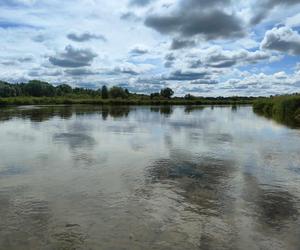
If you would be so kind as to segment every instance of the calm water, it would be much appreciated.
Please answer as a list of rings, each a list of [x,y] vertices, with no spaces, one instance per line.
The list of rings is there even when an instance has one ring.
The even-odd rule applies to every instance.
[[[233,108],[229,107],[96,107],[82,106],[62,107],[31,107],[0,109],[0,250],[17,249],[155,249],[300,249],[300,130],[293,130],[255,115],[250,107]]]

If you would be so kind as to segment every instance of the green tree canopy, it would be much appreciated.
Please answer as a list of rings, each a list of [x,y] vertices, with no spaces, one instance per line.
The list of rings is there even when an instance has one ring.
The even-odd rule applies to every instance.
[[[55,87],[50,84],[49,83],[36,80],[32,80],[34,81],[29,81],[28,84],[25,85],[25,93],[31,96],[40,97],[45,96],[47,97],[54,96],[56,91],[55,92]]]
[[[116,86],[115,86],[111,88],[109,92],[110,97],[113,98],[126,98],[127,96],[127,95],[123,88]]]
[[[170,98],[174,95],[174,91],[170,88],[167,87],[167,88],[162,89],[160,93],[162,97],[166,98]]]
[[[56,91],[57,95],[63,95],[72,93],[73,91],[72,87],[66,84],[60,84],[62,85],[58,85],[56,88]]]

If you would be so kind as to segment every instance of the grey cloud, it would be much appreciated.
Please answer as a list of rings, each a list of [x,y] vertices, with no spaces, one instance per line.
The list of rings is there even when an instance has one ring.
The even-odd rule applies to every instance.
[[[174,64],[174,62],[172,61],[166,61],[164,64],[165,68],[171,68]]]
[[[42,77],[47,76],[54,77],[63,75],[61,71],[57,70],[53,71],[46,70],[42,68],[36,68],[29,71],[28,76],[33,77]]]
[[[143,55],[148,53],[149,52],[148,49],[142,46],[136,46],[130,50],[130,53],[136,55]]]
[[[19,63],[29,63],[34,61],[34,58],[30,56],[24,56],[26,57],[14,58],[9,58],[6,60],[1,60],[1,62],[0,62],[2,65],[9,66],[17,65]]]
[[[198,68],[200,68],[198,67],[203,66],[203,64],[201,60],[199,59],[198,59],[191,61],[189,64],[190,68],[195,68],[193,69]]]
[[[282,27],[278,28],[274,28],[271,30],[267,31],[263,40],[261,44],[261,48],[267,50],[272,50],[287,53],[293,55],[300,55],[300,34],[288,27]]]
[[[207,51],[203,51],[208,54],[206,54],[199,59],[197,58],[193,58],[189,63],[190,68],[196,68],[201,67],[204,65],[209,67],[218,68],[226,68],[231,67],[238,64],[252,63],[256,63],[261,60],[265,60],[270,58],[270,54],[263,51],[257,50],[259,51],[252,52],[245,50],[230,51],[228,50],[216,49],[218,50]]]
[[[151,76],[153,77],[139,77],[136,79],[136,83],[141,84],[147,83],[148,84],[154,85],[158,85],[158,88],[161,84],[162,85],[164,86],[166,83],[166,81],[162,80],[161,77]]]
[[[75,69],[68,69],[64,71],[66,74],[74,76],[80,76],[91,75],[95,75],[96,73],[90,70],[83,68],[77,68]]]
[[[165,77],[163,77],[164,80],[168,80],[183,81],[189,81],[193,80],[204,79],[208,77],[209,77],[210,73],[206,71],[198,71],[200,72],[194,71],[189,71],[178,70],[171,72],[171,74],[169,76]]]
[[[209,64],[210,67],[221,68],[231,67],[232,66],[236,64],[238,62],[235,60],[226,60],[221,62]]]
[[[209,8],[219,6],[221,7],[229,5],[231,2],[231,0],[209,0],[211,1],[203,0],[181,0],[180,5],[180,7],[183,7],[188,9],[205,8]]]
[[[31,62],[34,60],[33,57],[29,56],[25,57],[18,58],[18,60],[20,63],[24,63]]]
[[[49,60],[53,65],[63,67],[78,68],[76,67],[90,66],[94,58],[98,56],[97,55],[89,49],[78,49],[74,48],[70,45],[65,48],[65,52],[59,54],[55,56],[49,57]]]
[[[204,85],[208,84],[206,85],[213,84],[217,84],[218,82],[218,81],[211,79],[199,79],[201,80],[196,80],[191,82],[191,84],[200,85],[204,84]]]
[[[148,15],[145,20],[145,25],[163,34],[176,35],[184,39],[192,37],[192,36],[201,35],[209,40],[212,39],[225,38],[240,37],[244,36],[244,31],[243,22],[234,14],[229,14],[220,9],[222,6],[230,3],[230,1],[225,1],[215,0],[211,1],[197,0],[184,0],[180,1],[178,10],[164,15]]]
[[[199,94],[204,93],[208,93],[212,92],[212,90],[208,88],[204,88],[199,86],[195,87],[197,86],[190,88],[183,88],[183,92],[186,93],[195,93]]]
[[[36,42],[41,43],[47,40],[48,38],[44,35],[40,34],[38,35],[33,37],[32,40]]]
[[[67,35],[68,39],[69,39],[76,42],[84,42],[89,41],[93,39],[101,40],[105,42],[108,40],[102,35],[91,34],[91,33],[86,32],[81,34],[71,33]]]
[[[165,57],[166,63],[165,61],[164,65],[166,68],[171,68],[173,65],[176,59],[176,58],[173,53],[168,53]]]
[[[176,59],[176,58],[173,53],[169,53],[165,56],[165,60],[170,61],[175,61]]]
[[[12,61],[1,61],[0,64],[6,66],[11,66],[16,65],[16,62]]]
[[[120,17],[121,20],[123,20],[135,22],[139,21],[140,19],[136,14],[130,11],[123,13]]]
[[[131,67],[128,67],[118,66],[114,68],[112,74],[121,74],[119,73],[123,74],[134,75],[139,75],[140,72],[139,72]]]
[[[254,5],[255,11],[252,11],[256,14],[251,18],[251,24],[255,25],[256,24],[260,23],[263,19],[265,19],[274,8],[278,6],[285,7],[292,6],[300,3],[300,0],[261,0],[257,2],[255,2],[255,7]]]
[[[142,7],[147,5],[154,1],[155,0],[131,0],[129,3],[129,5],[133,6],[137,6]]]
[[[193,47],[196,45],[195,41],[191,40],[174,39],[172,41],[171,48],[172,50],[176,50],[184,48]]]

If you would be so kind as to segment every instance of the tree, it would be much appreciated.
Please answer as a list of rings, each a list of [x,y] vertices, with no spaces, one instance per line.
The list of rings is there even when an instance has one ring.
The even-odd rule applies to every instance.
[[[28,95],[38,97],[47,96],[54,96],[55,94],[55,87],[50,84],[49,83],[36,80],[32,80],[34,81],[29,81],[28,84],[25,85],[25,91]]]
[[[104,86],[106,85],[102,86],[101,95],[103,99],[107,99],[109,97],[108,94],[108,90],[106,86]]]
[[[66,84],[61,84],[63,85],[60,85],[56,87],[56,91],[57,95],[63,95],[72,93],[73,91],[72,87]]]
[[[15,97],[17,94],[16,87],[11,84],[9,84],[5,82],[0,82],[0,97]]]
[[[184,97],[184,99],[189,100],[197,99],[194,97],[196,96],[194,96],[190,94],[186,94]]]
[[[150,99],[158,99],[160,97],[160,93],[151,93],[150,95]]]
[[[174,92],[172,89],[167,87],[167,88],[162,89],[160,93],[162,97],[167,98],[171,98],[173,96]]]
[[[109,93],[112,99],[113,98],[126,98],[127,96],[127,95],[124,90],[123,88],[116,86],[115,86],[111,88],[109,92]]]

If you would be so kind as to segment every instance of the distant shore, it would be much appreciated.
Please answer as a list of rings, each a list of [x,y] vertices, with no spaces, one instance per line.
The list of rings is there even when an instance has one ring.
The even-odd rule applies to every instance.
[[[220,99],[216,98],[203,98],[195,100],[186,100],[182,98],[178,98],[155,100],[151,100],[150,98],[140,99],[123,99],[119,98],[111,99],[104,99],[96,97],[94,98],[81,98],[59,97],[28,97],[16,97],[0,98],[0,105],[4,106],[13,105],[49,105],[72,104],[79,104],[102,105],[243,105],[252,104],[255,99],[244,99],[240,98],[236,100],[232,98],[224,98]]]

